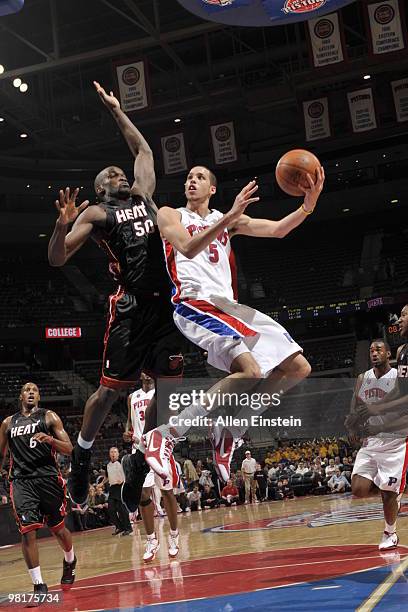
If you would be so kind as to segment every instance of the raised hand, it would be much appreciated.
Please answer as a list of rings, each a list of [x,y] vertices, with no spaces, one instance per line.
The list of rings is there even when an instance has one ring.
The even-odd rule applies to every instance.
[[[86,200],[78,206],[76,206],[76,199],[79,193],[79,188],[74,189],[72,195],[69,186],[64,190],[59,190],[59,200],[55,200],[55,205],[59,214],[58,223],[61,225],[67,225],[75,221],[79,214],[89,205],[89,201]]]
[[[306,175],[309,187],[305,187],[299,184],[298,186],[301,191],[305,194],[303,206],[306,211],[312,212],[316,204],[324,185],[325,177],[324,169],[321,165],[316,171],[317,175],[316,181],[314,183],[312,176],[309,174]]]
[[[232,221],[236,221],[245,211],[248,205],[255,202],[258,202],[260,198],[258,197],[252,197],[254,193],[258,190],[258,186],[256,180],[252,180],[242,189],[236,197],[233,205],[228,214],[228,216]]]
[[[106,91],[97,81],[93,81],[96,90],[100,98],[104,104],[109,110],[120,109],[120,103],[118,99],[114,95],[112,90],[108,95]]]

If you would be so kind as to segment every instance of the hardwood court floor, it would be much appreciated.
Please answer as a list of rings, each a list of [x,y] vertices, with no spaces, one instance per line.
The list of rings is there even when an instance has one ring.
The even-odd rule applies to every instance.
[[[202,511],[180,516],[181,548],[177,561],[170,561],[167,552],[168,523],[166,519],[155,520],[162,546],[155,561],[147,565],[143,563],[144,529],[140,523],[135,526],[133,535],[122,538],[112,537],[110,527],[74,535],[74,546],[78,558],[77,577],[74,587],[63,595],[63,603],[57,606],[45,606],[44,610],[66,612],[73,610],[125,610],[144,609],[154,604],[156,611],[176,612],[258,610],[291,611],[331,610],[408,610],[408,583],[403,574],[408,564],[408,497],[403,498],[398,524],[399,550],[380,555],[377,547],[383,528],[381,504],[378,497],[359,501],[347,495],[299,498],[295,500]],[[19,545],[0,549],[0,594],[32,590]],[[62,554],[55,541],[51,538],[40,540],[40,556],[43,579],[56,590],[61,576]]]

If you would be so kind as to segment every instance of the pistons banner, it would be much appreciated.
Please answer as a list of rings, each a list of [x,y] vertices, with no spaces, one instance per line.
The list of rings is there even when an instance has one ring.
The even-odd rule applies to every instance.
[[[315,67],[321,67],[336,63],[342,62],[344,58],[339,26],[338,13],[333,13],[323,17],[309,20],[308,23],[313,59],[313,63]]]
[[[385,1],[367,5],[371,35],[372,54],[381,54],[403,50],[405,46],[399,8],[398,0],[385,0]]]
[[[234,126],[232,122],[225,123],[211,126],[211,132],[215,163],[218,165],[234,162],[237,160],[237,153],[235,139]]]
[[[146,73],[144,60],[128,64],[116,66],[117,79],[118,81],[121,106],[125,112],[130,112],[140,110],[148,107],[148,99],[146,83]]]
[[[375,111],[372,92],[372,88],[366,88],[360,90],[354,91],[347,94],[352,123],[353,131],[357,133],[371,130],[377,127]]]
[[[167,136],[161,138],[161,142],[165,175],[169,175],[185,171],[187,170],[187,163],[184,139],[184,135],[181,131],[181,133],[174,134]]]
[[[395,81],[391,83],[397,119],[398,122],[408,121],[408,78]]]
[[[328,105],[328,100],[326,97],[310,101],[303,102],[306,140],[310,141],[330,137],[331,134],[330,129]]]

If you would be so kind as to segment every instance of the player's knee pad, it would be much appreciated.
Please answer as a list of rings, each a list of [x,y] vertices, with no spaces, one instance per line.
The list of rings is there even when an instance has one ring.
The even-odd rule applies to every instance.
[[[143,507],[145,507],[149,506],[152,502],[151,498],[149,498],[145,500],[141,500],[139,505]]]

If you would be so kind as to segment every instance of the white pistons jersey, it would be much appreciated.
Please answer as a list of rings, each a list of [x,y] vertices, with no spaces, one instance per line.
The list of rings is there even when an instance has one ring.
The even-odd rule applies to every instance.
[[[364,403],[369,404],[379,402],[394,388],[398,372],[396,368],[391,368],[386,374],[379,378],[375,377],[374,369],[370,369],[364,373],[362,384],[359,391],[358,396]],[[369,423],[373,425],[379,425],[387,422],[387,414],[372,416],[369,419]],[[376,438],[381,437],[390,437],[391,434],[380,434],[375,435]]]
[[[233,279],[233,260],[228,229],[224,229],[209,246],[193,258],[189,259],[176,250],[168,241],[164,240],[165,253],[168,271],[174,286],[172,300],[176,304],[187,299],[199,300],[208,299],[212,296],[222,297],[230,300],[234,299],[232,283]],[[181,222],[191,236],[203,231],[216,223],[223,217],[223,213],[212,209],[204,219],[198,214],[186,208],[177,209],[181,216]]]
[[[145,411],[155,393],[155,389],[154,388],[147,392],[142,389],[139,389],[133,393],[132,393],[130,401],[131,409],[131,418],[134,440],[134,447],[137,448],[137,444],[140,440],[144,431],[145,419]]]

